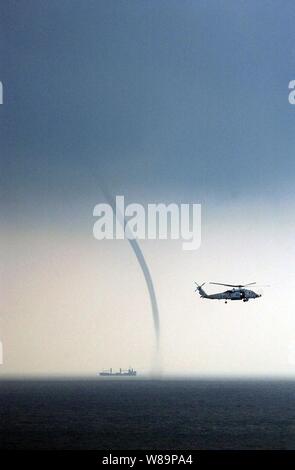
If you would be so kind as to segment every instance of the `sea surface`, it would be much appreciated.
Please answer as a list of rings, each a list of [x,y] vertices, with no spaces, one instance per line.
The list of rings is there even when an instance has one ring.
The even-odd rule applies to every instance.
[[[98,449],[108,450],[151,449],[295,449],[295,382],[267,381],[219,381],[179,380],[140,380],[135,378],[117,379],[78,380],[0,381],[0,448],[5,449]]]

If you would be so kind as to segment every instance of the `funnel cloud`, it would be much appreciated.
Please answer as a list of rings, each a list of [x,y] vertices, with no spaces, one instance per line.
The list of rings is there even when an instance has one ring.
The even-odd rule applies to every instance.
[[[155,336],[156,350],[156,356],[158,356],[160,349],[160,322],[158,305],[155,290],[154,285],[151,274],[146,261],[144,257],[143,253],[136,239],[135,239],[128,235],[128,240],[135,255],[143,273],[144,277],[147,287],[149,295],[151,305],[153,320]],[[112,208],[117,217],[117,221],[128,231],[128,225],[126,225],[126,221],[123,214],[119,213],[113,198],[108,191],[104,185],[100,184],[100,187],[105,197]]]

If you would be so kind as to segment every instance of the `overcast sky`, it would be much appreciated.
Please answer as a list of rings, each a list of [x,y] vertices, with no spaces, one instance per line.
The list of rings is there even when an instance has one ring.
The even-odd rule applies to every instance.
[[[295,254],[294,243],[295,107],[288,103],[288,83],[295,78],[295,5],[293,1],[100,1],[29,1],[1,1],[1,80],[4,87],[4,103],[1,107],[1,186],[3,285],[0,326],[4,352],[3,374],[94,374],[101,368],[134,366],[140,371],[149,371],[153,362],[154,334],[149,301],[143,277],[128,243],[124,241],[98,241],[93,238],[93,207],[104,200],[100,187],[102,181],[113,195],[124,194],[127,202],[193,202],[202,204],[202,246],[197,252],[183,252],[178,241],[141,242],[154,280],[161,316],[161,359],[164,372],[174,374],[268,375],[295,374]],[[273,286],[257,301],[224,304],[199,299],[193,291],[193,280],[238,283],[255,281]]]

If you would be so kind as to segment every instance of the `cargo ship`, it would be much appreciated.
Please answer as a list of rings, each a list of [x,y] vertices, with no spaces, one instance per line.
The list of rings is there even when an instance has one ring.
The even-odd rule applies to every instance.
[[[129,370],[124,370],[120,368],[119,371],[113,371],[112,367],[111,369],[99,372],[99,376],[103,376],[107,377],[111,376],[114,377],[118,377],[125,376],[123,377],[130,376],[136,376],[137,374],[137,372],[132,368],[127,369]]]

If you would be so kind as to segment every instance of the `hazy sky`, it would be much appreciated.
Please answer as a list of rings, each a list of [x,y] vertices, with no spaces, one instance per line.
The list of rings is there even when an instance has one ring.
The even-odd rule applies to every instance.
[[[143,241],[141,245],[154,279],[161,315],[162,366],[166,373],[205,374],[295,374],[295,254],[294,243],[295,107],[288,103],[288,83],[295,78],[294,1],[97,1],[1,1],[1,79],[4,87],[4,104],[0,106],[1,132],[2,291],[0,333],[4,351],[4,363],[0,368],[1,374],[93,374],[102,367],[133,367],[145,372],[150,370],[153,356],[154,336],[149,301],[142,274],[127,241],[98,241],[93,238],[93,206],[105,200],[99,186],[102,180],[113,195],[124,194],[128,202],[202,202],[202,247],[196,252],[183,252],[178,241]],[[257,301],[224,303],[201,300],[194,292],[193,280],[237,283],[256,281],[273,286]]]

